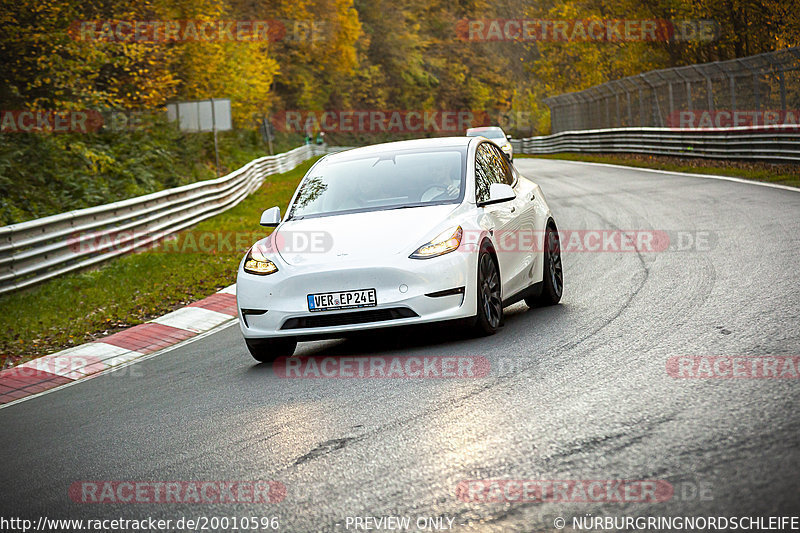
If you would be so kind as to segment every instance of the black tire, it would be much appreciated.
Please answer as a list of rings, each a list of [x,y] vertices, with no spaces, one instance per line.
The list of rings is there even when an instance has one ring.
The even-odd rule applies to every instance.
[[[563,267],[561,259],[560,244],[560,239],[556,228],[551,225],[546,230],[544,246],[543,276],[542,291],[538,296],[525,298],[526,304],[530,307],[546,306],[558,304],[561,298],[563,291]]]
[[[249,351],[253,358],[262,363],[271,362],[282,356],[290,357],[294,352],[298,342],[292,338],[283,339],[282,337],[277,339],[245,339],[246,344]]]
[[[477,299],[477,312],[473,322],[473,331],[480,336],[486,336],[494,334],[503,324],[503,308],[501,296],[501,281],[497,263],[485,242],[481,248],[478,258]]]

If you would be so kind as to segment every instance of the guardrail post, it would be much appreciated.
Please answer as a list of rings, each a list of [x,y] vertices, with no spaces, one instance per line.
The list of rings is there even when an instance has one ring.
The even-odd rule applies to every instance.
[[[753,77],[753,82],[755,105],[755,110],[759,112],[761,108],[760,97],[760,82],[758,73],[754,72]]]
[[[778,72],[779,83],[780,91],[781,109],[784,113],[787,109],[786,90],[784,75],[784,70],[781,68]]]
[[[668,82],[668,96],[669,102],[670,120],[674,120],[674,102],[673,87],[672,82]]]
[[[685,83],[687,103],[687,110],[691,112],[692,110],[693,112],[693,103],[691,85],[691,83],[688,79]]]
[[[711,77],[707,75],[704,75],[706,79],[707,93],[707,101],[709,113],[714,111],[713,92],[713,88],[712,84]]]
[[[633,125],[632,114],[632,109],[631,96],[630,91],[626,89],[627,103],[628,123],[629,127]]]
[[[645,120],[644,106],[643,95],[643,90],[640,85],[638,89],[639,101],[639,112],[640,118],[639,122],[641,127],[646,127]]]

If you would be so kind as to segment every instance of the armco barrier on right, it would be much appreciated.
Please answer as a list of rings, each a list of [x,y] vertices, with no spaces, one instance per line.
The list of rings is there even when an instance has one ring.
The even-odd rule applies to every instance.
[[[632,153],[714,159],[758,160],[780,163],[800,163],[800,128],[796,125],[783,124],[766,126],[747,126],[728,128],[645,128],[633,127],[561,132],[552,135],[527,138],[512,141],[515,153],[528,154],[549,154],[570,152],[599,153]]]

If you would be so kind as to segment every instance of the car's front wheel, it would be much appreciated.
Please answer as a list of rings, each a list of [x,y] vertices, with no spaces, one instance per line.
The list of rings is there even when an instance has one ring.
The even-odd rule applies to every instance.
[[[499,270],[496,261],[485,244],[481,249],[478,259],[477,294],[477,314],[474,321],[474,328],[476,333],[482,335],[493,335],[502,324],[503,318],[503,308],[501,296],[501,283]]]
[[[282,356],[289,357],[294,354],[297,344],[297,340],[290,338],[286,339],[282,338],[276,339],[245,339],[246,344],[249,351],[253,358],[260,362],[271,362]]]

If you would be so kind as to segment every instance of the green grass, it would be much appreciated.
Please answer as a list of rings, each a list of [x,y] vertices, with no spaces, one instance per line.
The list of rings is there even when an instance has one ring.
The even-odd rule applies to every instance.
[[[171,124],[157,117],[152,117],[142,130],[59,134],[18,133],[0,134],[0,226],[126,199],[198,181],[216,177],[216,171],[213,133],[181,133]],[[239,129],[219,133],[220,174],[224,175],[269,152],[258,131]],[[275,153],[280,153],[300,145],[303,139],[300,135],[280,134],[274,144]]]
[[[543,155],[527,155],[519,154],[515,157],[525,157],[603,163],[614,164],[679,172],[720,175],[800,187],[800,165],[786,164],[775,164],[759,162],[745,162],[721,160],[706,160],[699,158],[681,158],[665,156],[652,156],[633,154],[600,154],[562,153]]]
[[[1,316],[0,321],[0,369],[8,358],[15,364],[61,349],[93,340],[129,326],[141,323],[211,294],[235,282],[238,263],[249,245],[269,232],[259,226],[260,213],[266,208],[279,204],[283,212],[299,181],[315,159],[311,159],[289,172],[268,177],[263,186],[234,208],[205,221],[189,230],[194,236],[203,233],[243,235],[241,249],[231,251],[176,253],[158,250],[132,254],[110,261],[98,269],[65,275],[37,286],[0,297]],[[178,236],[185,239],[187,231]]]

